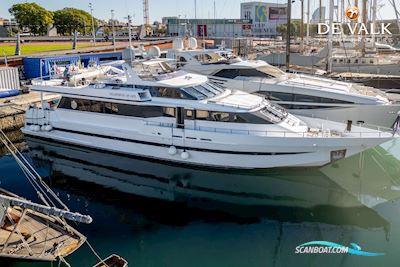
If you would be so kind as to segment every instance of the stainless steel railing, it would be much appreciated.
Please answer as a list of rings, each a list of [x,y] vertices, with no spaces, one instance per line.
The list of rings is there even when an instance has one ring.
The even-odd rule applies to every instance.
[[[301,137],[308,138],[312,137],[325,138],[336,138],[343,137],[354,138],[358,137],[363,138],[373,138],[390,137],[390,131],[381,131],[381,129],[386,127],[380,127],[378,126],[376,131],[353,131],[349,132],[343,131],[344,132],[332,131],[315,131],[309,130],[305,132],[279,131],[271,130],[273,131],[261,130],[248,130],[240,129],[220,128],[204,126],[190,126],[185,128],[185,129],[194,131],[219,133],[257,136],[278,137]],[[144,124],[148,126],[154,126],[168,128],[176,128],[176,125],[173,123],[165,123],[153,121],[144,121]],[[387,128],[386,129],[391,131],[391,129]]]

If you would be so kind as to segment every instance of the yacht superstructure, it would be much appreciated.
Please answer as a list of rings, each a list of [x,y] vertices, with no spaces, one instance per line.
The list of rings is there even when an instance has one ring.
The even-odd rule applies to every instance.
[[[254,61],[237,59],[229,61],[211,50],[193,49],[176,49],[169,52],[169,57],[177,60],[178,67],[188,71],[208,75],[212,81],[224,87],[233,88],[254,94],[258,94],[289,109],[294,114],[327,119],[340,122],[345,122],[349,121],[390,127],[396,118],[400,105],[391,103],[384,92],[370,87],[307,75],[285,73],[263,61],[259,60]]]
[[[122,66],[126,75],[72,87],[45,81],[35,83],[31,90],[41,92],[53,92],[63,96],[55,109],[45,106],[41,108],[31,107],[26,112],[26,124],[22,131],[27,135],[87,147],[160,160],[193,165],[223,168],[258,168],[320,166],[341,158],[347,157],[394,138],[392,133],[319,119],[293,116],[284,109],[259,96],[223,87],[203,76],[182,71],[172,71],[164,60],[154,60],[133,63],[133,67],[126,63]]]

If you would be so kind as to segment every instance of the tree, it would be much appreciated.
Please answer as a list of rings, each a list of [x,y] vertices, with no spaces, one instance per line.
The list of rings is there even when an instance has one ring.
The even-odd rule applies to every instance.
[[[81,33],[85,32],[85,26],[87,29],[91,29],[92,22],[90,14],[83,10],[72,8],[65,8],[54,12],[54,25],[57,29],[57,32],[64,35],[70,35],[77,31],[81,32]],[[95,18],[95,28],[97,23]],[[90,32],[90,30],[87,31]]]
[[[291,36],[298,37],[300,36],[300,28],[301,26],[300,21],[296,20],[295,20],[291,22]],[[282,24],[277,26],[277,32],[284,38],[286,38],[287,28],[287,24]],[[310,24],[310,34],[311,36],[315,36],[317,33],[317,25],[315,24]],[[305,22],[303,26],[304,31],[303,32],[305,37],[306,33],[307,25]]]
[[[300,22],[293,20],[292,19],[290,30],[291,36],[299,36],[300,32]],[[286,38],[287,30],[287,24],[281,24],[277,26],[277,32],[281,34],[284,38]]]
[[[14,16],[16,20],[19,25],[19,29],[29,28],[30,32],[34,34],[46,34],[49,26],[53,23],[53,12],[49,11],[35,3],[25,3],[23,4],[14,4],[9,10],[10,14]]]

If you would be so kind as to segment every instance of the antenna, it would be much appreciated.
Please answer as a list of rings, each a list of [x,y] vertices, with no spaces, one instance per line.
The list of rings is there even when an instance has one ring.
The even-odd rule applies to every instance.
[[[213,18],[216,19],[216,5],[215,0],[214,0],[213,5]]]
[[[194,0],[194,5],[195,19],[197,19],[197,2],[198,1]]]
[[[144,25],[148,25],[150,24],[149,13],[149,4],[148,0],[143,0],[143,21]]]

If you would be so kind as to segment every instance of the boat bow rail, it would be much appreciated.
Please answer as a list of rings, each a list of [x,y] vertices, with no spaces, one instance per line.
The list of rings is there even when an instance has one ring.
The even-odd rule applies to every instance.
[[[377,126],[376,129],[371,129],[365,128],[365,131],[339,131],[326,129],[326,130],[314,128],[308,128],[308,131],[302,132],[284,131],[268,130],[250,130],[240,129],[220,128],[204,126],[197,126],[191,127],[189,126],[184,129],[195,131],[204,132],[209,132],[240,135],[258,136],[273,137],[292,137],[315,138],[340,138],[344,137],[351,138],[386,138],[394,136],[393,129],[382,127]],[[155,126],[165,128],[171,128],[171,133],[173,128],[176,128],[176,125],[172,123],[165,123],[153,121],[148,121],[144,120],[144,125],[149,126]]]

